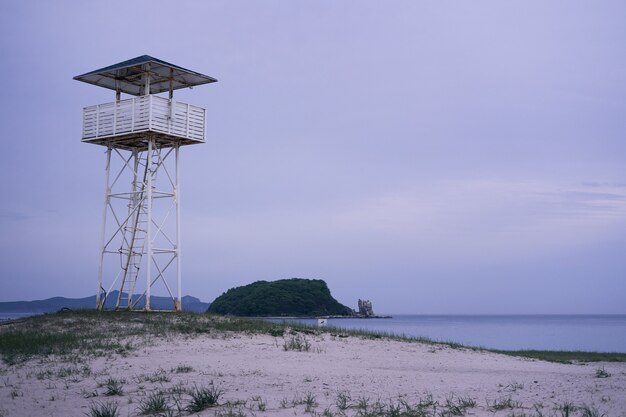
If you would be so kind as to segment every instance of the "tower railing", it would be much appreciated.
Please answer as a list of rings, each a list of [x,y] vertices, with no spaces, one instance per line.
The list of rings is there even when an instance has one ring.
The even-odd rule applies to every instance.
[[[119,136],[141,132],[153,131],[197,141],[204,142],[206,109],[200,107],[176,101],[153,95],[146,95],[127,99],[85,107],[83,111],[83,117],[82,140],[87,142],[97,139]]]

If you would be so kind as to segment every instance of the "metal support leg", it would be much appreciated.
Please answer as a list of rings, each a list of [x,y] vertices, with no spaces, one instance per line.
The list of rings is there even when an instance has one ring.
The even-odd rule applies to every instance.
[[[154,146],[155,146],[154,140],[150,139],[148,143],[148,152],[146,160],[147,168],[146,186],[147,188],[147,238],[147,270],[146,293],[145,310],[150,312],[150,298],[152,281],[151,283],[153,255],[152,216],[152,210],[153,198],[152,194],[153,171],[152,167]]]
[[[177,300],[174,306],[174,311],[182,311],[181,269],[181,246],[180,223],[180,198],[179,175],[179,145],[176,145],[175,150],[175,188],[174,193],[176,216],[176,249],[177,273],[176,271],[177,279]]]
[[[117,149],[114,144],[108,149],[105,182],[105,208],[103,212],[103,239],[101,245],[101,261],[98,279],[98,294],[96,298],[96,308],[104,308],[106,297],[102,294],[111,294],[114,288],[119,290],[116,309],[135,309],[141,302],[147,312],[155,308],[151,295],[165,289],[172,301],[165,309],[182,310],[182,281],[180,209],[180,183],[179,179],[180,145],[175,143],[159,143],[153,138],[147,136],[143,146],[124,150]],[[134,291],[138,283],[138,294]]]
[[[105,250],[106,230],[106,220],[107,208],[109,203],[110,193],[109,181],[110,177],[111,147],[112,146],[108,145],[106,154],[105,181],[104,199],[102,219],[101,237],[100,260],[98,276],[98,286],[96,294],[96,309],[101,310],[104,308],[105,299],[101,298],[103,278],[103,267]]]

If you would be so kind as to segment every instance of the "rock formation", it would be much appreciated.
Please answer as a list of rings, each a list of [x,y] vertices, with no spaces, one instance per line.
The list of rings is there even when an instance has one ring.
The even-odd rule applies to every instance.
[[[374,311],[373,313],[372,303],[368,300],[363,300],[359,299],[358,302],[358,315],[362,317],[371,317],[375,316]]]

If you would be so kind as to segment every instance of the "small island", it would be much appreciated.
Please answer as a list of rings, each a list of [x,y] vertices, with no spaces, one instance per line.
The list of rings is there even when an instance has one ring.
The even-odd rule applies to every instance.
[[[354,317],[355,313],[352,309],[338,302],[331,294],[326,282],[322,280],[312,279],[293,278],[274,281],[259,281],[243,286],[230,289],[215,299],[210,305],[207,312],[217,314],[250,317],[318,317],[322,316],[343,317]]]

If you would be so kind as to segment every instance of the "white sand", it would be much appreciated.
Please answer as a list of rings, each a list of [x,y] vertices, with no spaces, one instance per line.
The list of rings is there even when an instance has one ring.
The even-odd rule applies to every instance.
[[[206,410],[196,415],[210,416],[230,411],[240,411],[251,416],[282,416],[307,415],[304,405],[293,405],[309,395],[315,396],[317,414],[327,409],[337,416],[336,400],[339,392],[348,393],[354,406],[359,398],[390,403],[402,399],[413,405],[430,394],[441,404],[451,397],[471,397],[478,405],[466,411],[468,415],[484,416],[534,415],[536,406],[545,416],[562,416],[554,407],[570,402],[577,406],[586,404],[609,416],[626,416],[626,363],[567,365],[509,357],[496,354],[385,340],[363,340],[356,337],[306,336],[311,343],[310,352],[284,351],[282,337],[235,334],[226,336],[206,335],[190,338],[154,340],[124,357],[115,354],[108,358],[88,359],[81,363],[34,359],[20,365],[0,365],[0,416],[78,416],[88,412],[90,403],[116,400],[119,404],[121,416],[137,415],[141,399],[154,390],[168,390],[180,384],[188,388],[209,386],[212,382],[224,390],[220,403],[246,401],[245,406],[230,408],[223,406]],[[105,388],[97,385],[110,377],[125,379],[123,396],[104,397]],[[493,412],[487,405],[509,397],[521,407]],[[607,378],[596,378],[596,369],[603,367],[611,376]],[[173,370],[180,365],[192,366],[192,372],[178,373]],[[359,409],[351,408],[345,411],[347,416],[356,415]],[[149,382],[150,375],[155,380],[158,374],[169,380]],[[79,371],[85,365],[91,373]],[[185,405],[189,397],[184,395]]]

